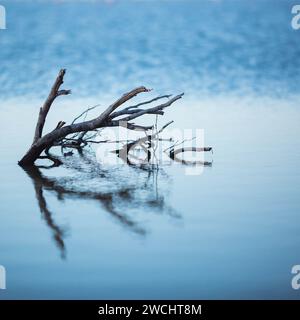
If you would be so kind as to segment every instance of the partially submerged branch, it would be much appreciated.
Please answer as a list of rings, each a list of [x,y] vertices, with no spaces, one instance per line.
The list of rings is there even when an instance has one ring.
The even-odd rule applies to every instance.
[[[208,161],[202,161],[198,160],[194,161],[186,160],[183,159],[178,157],[179,154],[187,152],[211,152],[213,148],[209,147],[205,147],[201,148],[197,147],[186,147],[184,148],[180,148],[176,149],[172,148],[171,149],[168,154],[171,159],[177,162],[179,162],[186,165],[196,165],[211,166],[212,164],[212,162]]]
[[[132,159],[137,160],[141,164],[149,163],[153,154],[155,157],[155,151],[157,146],[157,142],[164,140],[159,137],[159,134],[163,132],[167,127],[173,123],[173,121],[171,121],[166,124],[159,130],[151,134],[133,141],[127,143],[120,149],[112,151],[116,153],[122,160],[128,164],[133,164]],[[192,165],[211,166],[213,162],[209,161],[204,161],[198,160],[194,161],[190,160],[186,160],[178,157],[178,155],[187,152],[199,153],[206,152],[212,152],[212,147],[190,147],[174,148],[179,145],[179,144],[175,144],[163,151],[172,160],[181,163],[185,165]],[[129,151],[133,151],[136,147],[142,149],[146,155],[146,159],[141,159],[137,157]],[[172,141],[172,139],[166,139],[166,141]],[[182,144],[186,141],[184,139],[180,144]]]
[[[86,134],[86,132],[93,131],[100,128],[122,126],[126,121],[127,125],[127,128],[131,130],[149,130],[153,128],[153,126],[141,126],[128,122],[146,114],[153,114],[160,115],[165,114],[163,110],[171,105],[176,101],[182,98],[183,94],[178,95],[164,103],[157,106],[146,109],[140,109],[137,107],[165,98],[169,98],[169,95],[164,96],[160,96],[151,100],[129,107],[117,112],[116,109],[139,94],[151,91],[143,86],[136,88],[125,94],[111,105],[97,117],[91,120],[76,123],[74,122],[66,126],[64,121],[60,121],[54,130],[47,134],[43,135],[43,130],[47,115],[54,101],[58,96],[71,94],[71,90],[65,90],[60,88],[63,83],[65,73],[65,69],[62,69],[59,74],[54,84],[46,101],[40,110],[35,132],[33,143],[29,149],[19,162],[19,165],[24,166],[28,166],[33,165],[36,160],[41,156],[42,152],[57,144],[57,143],[71,134],[78,133]],[[125,116],[123,118],[117,119],[116,118],[121,116]]]

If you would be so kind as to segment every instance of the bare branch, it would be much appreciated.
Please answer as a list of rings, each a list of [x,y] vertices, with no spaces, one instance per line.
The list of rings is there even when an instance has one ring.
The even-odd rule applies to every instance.
[[[101,105],[96,105],[92,107],[90,107],[85,110],[79,115],[75,118],[74,119],[71,124],[74,124],[77,120],[81,118],[82,116],[87,115],[88,112],[100,106]]]
[[[158,100],[165,98],[169,98],[173,95],[162,95],[147,101],[139,103],[138,104],[127,107],[125,110],[129,110],[133,108],[136,108],[143,105],[149,104]]]
[[[125,115],[136,114],[142,111],[144,111],[144,109],[142,109],[128,110],[126,107],[126,109],[116,112],[112,113],[110,116],[111,119],[114,119],[120,116]],[[147,112],[150,114],[163,115],[164,113],[163,111],[159,110],[152,112]]]
[[[142,86],[137,88],[125,94],[111,105],[97,117],[91,120],[74,123],[80,118],[96,107],[89,108],[82,113],[77,117],[73,121],[70,125],[65,125],[65,121],[60,121],[54,130],[42,137],[42,133],[46,118],[52,104],[56,97],[69,94],[71,90],[59,90],[62,84],[66,69],[62,69],[59,74],[54,84],[46,101],[40,111],[35,134],[34,141],[30,148],[19,162],[20,166],[26,166],[33,165],[35,160],[39,158],[42,152],[54,146],[69,146],[80,149],[87,144],[87,140],[92,140],[93,137],[84,138],[87,132],[94,131],[101,128],[109,127],[122,126],[125,121],[127,129],[146,131],[154,128],[151,126],[143,126],[128,122],[145,114],[153,114],[160,115],[164,114],[163,110],[178,100],[182,98],[183,94],[178,95],[163,104],[147,109],[135,109],[139,106],[147,104],[165,98],[169,98],[171,95],[160,96],[155,98],[124,109],[118,112],[114,112],[117,108],[137,95],[141,93],[152,91]],[[71,134],[80,134],[72,137],[75,141],[64,142],[63,139]],[[126,117],[116,120],[112,119],[121,115],[127,115]]]
[[[143,110],[140,111],[124,118],[120,119],[120,121],[129,121],[146,114],[152,114],[158,111],[161,111],[183,97],[184,93],[183,93],[179,95],[178,95],[171,99],[167,102],[158,106]]]
[[[114,103],[107,108],[97,119],[100,123],[101,122],[107,118],[111,113],[121,105],[123,104],[134,97],[138,94],[144,92],[148,92],[152,90],[146,88],[143,86],[141,87],[139,87],[125,94],[119,99]]]
[[[160,133],[166,128],[173,123],[175,122],[173,120],[169,122],[162,127],[157,133],[158,135]]]
[[[173,149],[170,150],[168,156],[173,160],[177,162],[179,162],[186,165],[196,165],[211,166],[212,164],[212,162],[206,161],[198,161],[200,160],[195,161],[191,161],[178,158],[177,155],[181,153],[188,152],[208,152],[212,151],[212,148],[210,147],[201,147],[203,148],[197,147],[186,147],[182,148],[179,148],[175,150]]]
[[[120,126],[126,128],[130,130],[144,131],[151,130],[153,129],[153,125],[149,126],[145,126],[137,125],[134,123],[127,122],[119,120],[114,120],[116,121],[112,121],[107,124],[107,127],[118,127]]]
[[[126,143],[121,149],[112,151],[113,152],[117,153],[120,158],[124,161],[129,164],[131,164],[130,160],[128,159],[129,151],[135,146],[140,146],[145,152],[148,156],[148,162],[150,159],[151,155],[149,150],[148,150],[152,144],[152,141],[157,140],[159,140],[158,135],[170,125],[175,121],[171,121],[166,124],[158,131],[154,133],[138,139],[131,142]],[[148,142],[148,146],[146,147],[143,145],[147,144]],[[131,155],[131,157],[135,157],[133,156]]]
[[[67,95],[71,93],[71,91],[69,90],[60,90],[59,92],[59,89],[63,83],[63,79],[66,71],[65,69],[61,69],[59,73],[51,90],[44,104],[40,109],[39,115],[35,131],[33,142],[33,144],[37,142],[40,137],[41,139],[42,135],[43,129],[47,115],[50,109],[52,104],[56,98],[57,97],[61,95]]]
[[[143,131],[152,130],[153,128],[153,126],[145,126],[137,125],[133,123],[127,123],[127,129],[138,131]]]

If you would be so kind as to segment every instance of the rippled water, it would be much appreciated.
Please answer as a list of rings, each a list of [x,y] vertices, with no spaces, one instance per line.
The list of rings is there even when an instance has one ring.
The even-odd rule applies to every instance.
[[[111,94],[128,88],[128,84],[138,86],[141,82],[159,90],[184,90],[200,97],[203,92],[214,94],[231,91],[254,92],[266,94],[278,94],[297,93],[299,80],[299,34],[290,28],[292,1],[153,1],[116,1],[111,4],[94,2],[74,4],[46,1],[38,3],[34,1],[18,2],[7,2],[8,30],[1,33],[1,96],[9,96],[19,94],[45,94],[47,89],[44,83],[49,84],[57,69],[63,66],[70,70],[70,84],[76,94],[86,96],[109,91]]]
[[[299,210],[300,155],[299,150],[299,128],[300,32],[290,27],[292,1],[230,1],[120,1],[96,3],[35,1],[2,1],[7,10],[7,30],[0,30],[0,121],[1,125],[0,244],[0,264],[7,269],[7,290],[0,292],[0,298],[212,298],[300,298],[300,293],[291,288],[291,267],[300,263]],[[38,109],[61,66],[68,69],[64,86],[73,90],[72,96],[60,98],[50,112],[46,130],[52,129],[61,119],[69,122],[86,107],[100,103],[102,108],[133,87],[143,84],[155,90],[148,95],[185,92],[184,98],[169,108],[159,122],[160,126],[174,119],[173,127],[181,129],[204,129],[204,146],[213,146],[213,166],[203,168],[201,175],[186,175],[186,167],[170,163],[146,170],[121,164],[95,163],[91,150],[82,156],[67,157],[62,168],[23,171],[16,163],[31,142]],[[154,124],[155,118],[151,116],[139,121],[146,124]]]

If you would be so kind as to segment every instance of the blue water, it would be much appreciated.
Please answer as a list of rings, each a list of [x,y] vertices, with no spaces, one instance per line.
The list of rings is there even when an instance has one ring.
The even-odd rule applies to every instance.
[[[71,1],[71,3],[44,1],[40,2],[30,1],[23,2],[3,1],[7,10],[7,30],[1,33],[1,96],[32,93],[38,90],[41,95],[46,93],[46,86],[59,68],[63,66],[71,71],[69,78],[70,84],[76,94],[86,96],[103,92],[127,89],[129,83],[134,86],[142,82],[161,90],[173,90],[176,83],[176,89],[200,95],[204,92],[215,94],[230,91],[253,91],[260,94],[285,95],[289,93],[297,93],[300,74],[299,50],[299,33],[290,27],[292,1],[161,1],[116,1],[112,4],[100,2],[78,3]]]
[[[0,167],[0,262],[7,270],[7,290],[0,290],[0,299],[69,299],[193,298],[197,299],[246,298],[255,299],[286,298],[300,299],[300,292],[291,288],[291,266],[300,263],[299,142],[300,32],[290,28],[292,1],[157,1],[100,2],[0,1],[7,9],[7,30],[0,30],[0,101],[1,148]],[[185,92],[185,97],[170,108],[159,121],[160,126],[173,119],[175,129],[204,129],[204,146],[213,146],[213,166],[204,168],[200,175],[187,175],[185,166],[172,164],[160,166],[154,170],[142,170],[124,165],[95,164],[91,150],[84,159],[76,155],[66,159],[63,168],[26,172],[16,164],[31,142],[38,109],[47,94],[58,70],[63,67],[68,69],[64,86],[72,89],[72,96],[60,98],[50,112],[46,130],[52,129],[61,119],[69,122],[86,107],[100,103],[103,108],[123,93],[141,84],[156,90],[148,95]],[[151,124],[156,118],[150,117],[140,121]]]

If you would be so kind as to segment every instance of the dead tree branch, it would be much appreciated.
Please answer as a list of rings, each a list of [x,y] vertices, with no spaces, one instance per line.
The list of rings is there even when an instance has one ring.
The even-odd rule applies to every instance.
[[[199,161],[201,160],[193,161],[185,160],[178,157],[176,156],[178,155],[185,152],[208,152],[212,151],[212,148],[210,147],[205,147],[201,148],[197,147],[185,147],[183,148],[179,148],[175,150],[174,148],[171,149],[168,154],[171,159],[177,162],[187,165],[194,165],[211,166],[212,164],[212,162],[208,161]]]
[[[159,141],[159,134],[175,121],[171,121],[166,124],[158,131],[154,133],[138,139],[128,143],[124,145],[121,149],[112,151],[116,153],[120,158],[128,164],[132,164],[129,158],[129,151],[135,147],[138,146],[142,148],[145,152],[147,156],[147,159],[144,159],[144,161],[149,162],[151,157],[151,154],[149,150],[152,146],[154,140]],[[131,157],[135,157],[132,154]]]
[[[59,90],[63,82],[64,77],[66,70],[62,69],[59,73],[51,90],[44,104],[40,109],[38,119],[36,126],[33,142],[33,144],[37,142],[42,136],[43,129],[46,119],[48,113],[52,105],[52,104],[57,97],[63,95],[67,95],[71,93],[71,90]]]
[[[100,128],[121,126],[122,123],[130,121],[146,114],[163,114],[163,110],[168,107],[176,101],[182,98],[183,94],[178,95],[164,103],[157,106],[146,109],[138,109],[139,106],[164,98],[168,98],[170,96],[162,96],[119,111],[119,113],[115,112],[116,109],[139,94],[151,91],[143,86],[136,88],[125,94],[111,105],[97,117],[91,120],[65,125],[64,121],[60,121],[56,128],[48,134],[42,135],[47,115],[55,99],[61,95],[67,95],[72,92],[69,90],[61,90],[60,88],[63,83],[66,70],[62,68],[54,84],[46,101],[40,110],[35,132],[33,143],[29,149],[19,162],[19,165],[24,166],[31,166],[41,156],[42,152],[56,144],[56,143],[70,134],[79,133],[85,134],[86,132],[93,131]],[[153,126],[139,126],[133,123],[128,123],[126,128],[133,130],[147,130],[152,129]],[[124,117],[116,120],[115,118],[121,115],[128,115]]]

